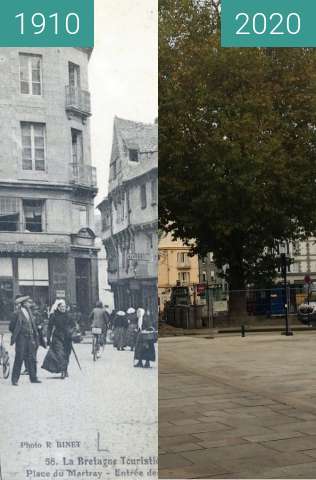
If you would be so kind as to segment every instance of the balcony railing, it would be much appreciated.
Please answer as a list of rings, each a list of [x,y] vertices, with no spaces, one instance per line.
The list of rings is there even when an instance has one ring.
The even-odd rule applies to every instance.
[[[75,112],[80,114],[85,117],[90,116],[91,114],[91,103],[90,92],[81,89],[76,87],[70,86],[66,86],[66,110],[71,112]]]
[[[85,165],[70,163],[70,182],[76,185],[81,186],[96,188],[97,186],[96,168],[89,165]]]

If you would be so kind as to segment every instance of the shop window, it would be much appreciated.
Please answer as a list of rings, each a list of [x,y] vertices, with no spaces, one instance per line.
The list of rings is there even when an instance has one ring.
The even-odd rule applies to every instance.
[[[23,54],[19,54],[20,66],[20,90],[22,94],[29,95],[35,95],[40,96],[42,93],[42,60],[41,56],[34,55],[30,54]]]
[[[24,227],[26,231],[31,232],[41,232],[44,230],[43,225],[43,206],[44,202],[41,200],[23,200]]]
[[[23,170],[45,171],[45,133],[46,129],[45,124],[37,123],[25,122],[21,122],[22,150],[22,166]]]
[[[140,193],[141,207],[142,209],[146,209],[147,205],[147,199],[146,184],[142,184],[140,188]]]
[[[10,232],[11,231],[18,231],[20,222],[20,203],[19,199],[15,198],[5,197],[0,197],[0,231],[4,232],[6,231]]]
[[[48,304],[49,294],[49,281],[48,258],[18,258],[18,274],[19,290],[22,295],[29,295],[39,305],[43,306]]]
[[[44,286],[48,286],[49,275],[48,272],[48,258],[18,258],[18,269],[19,285],[27,285]]]

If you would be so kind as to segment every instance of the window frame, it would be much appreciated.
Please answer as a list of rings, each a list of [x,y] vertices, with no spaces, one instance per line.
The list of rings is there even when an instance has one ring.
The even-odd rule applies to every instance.
[[[20,90],[20,94],[23,95],[28,96],[43,97],[43,59],[42,55],[29,53],[19,52],[19,72]],[[23,82],[27,83],[29,92],[28,93],[22,92],[22,79],[21,75],[22,71],[21,64],[21,57],[27,58],[28,62],[27,68],[28,74],[28,79]],[[33,76],[32,59],[37,57],[40,61],[40,82],[33,82]],[[33,83],[36,83],[40,85],[40,94],[33,93]]]
[[[77,89],[81,89],[81,69],[80,65],[70,61],[68,63],[68,71],[69,87],[72,88]],[[71,68],[73,68],[74,73],[75,85],[71,84]]]
[[[43,233],[47,232],[46,217],[46,201],[45,199],[37,198],[22,198],[21,207],[21,219],[22,231],[25,233]],[[41,229],[42,230],[38,231],[27,230],[26,225],[26,217],[24,207],[24,203],[27,202],[40,202],[42,207],[41,210]]]
[[[144,184],[140,185],[140,199],[141,209],[143,210],[147,208],[147,187],[146,183],[142,183]]]
[[[46,172],[46,162],[47,158],[46,145],[47,145],[46,138],[46,123],[21,121],[20,124],[21,136],[22,170],[29,172]],[[43,127],[43,139],[44,143],[43,147],[44,155],[43,161],[44,165],[43,169],[36,168],[36,160],[35,156],[36,150],[35,141],[34,126],[39,126]],[[31,133],[30,137],[31,139],[31,143],[30,147],[24,147],[23,142],[23,126],[30,126]],[[31,148],[31,159],[27,159],[23,158],[23,148]],[[24,168],[24,161],[29,161],[31,160],[32,164],[32,169]]]
[[[151,205],[154,206],[158,204],[158,184],[157,179],[152,179],[151,182]]]
[[[75,128],[71,128],[71,154],[72,164],[80,166],[80,165],[84,165],[84,146],[83,131]],[[76,137],[77,159],[76,163],[74,160],[74,148],[73,137],[75,133]],[[78,138],[82,139],[81,140],[80,144],[81,154],[81,158],[79,158],[78,153]]]
[[[128,154],[129,162],[134,163],[139,163],[140,159],[139,157],[140,155],[139,150],[136,148],[129,148],[128,150]],[[132,159],[133,155],[137,156],[136,157],[136,159]]]

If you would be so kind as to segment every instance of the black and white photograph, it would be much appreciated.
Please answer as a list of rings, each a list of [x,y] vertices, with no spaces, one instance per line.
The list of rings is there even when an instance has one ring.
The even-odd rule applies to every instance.
[[[157,414],[158,380],[158,292],[157,288],[158,212],[157,11],[156,0],[95,0],[95,48],[63,47],[0,47],[0,405],[1,409],[0,458],[0,480],[31,480],[41,478],[111,478],[158,478]]]

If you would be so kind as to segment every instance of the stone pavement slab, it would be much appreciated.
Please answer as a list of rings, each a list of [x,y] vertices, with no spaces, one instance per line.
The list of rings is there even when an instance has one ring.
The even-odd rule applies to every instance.
[[[160,421],[159,444],[164,453],[159,456],[159,477],[164,478],[316,478],[316,389],[315,385],[316,365],[316,332],[309,332],[287,337],[275,334],[253,335],[243,339],[239,337],[217,337],[210,339],[199,337],[187,338],[183,341],[164,339],[160,340],[160,363],[159,384],[163,392],[160,404]],[[172,459],[176,459],[176,465],[172,465]],[[174,426],[166,425],[166,421]]]

